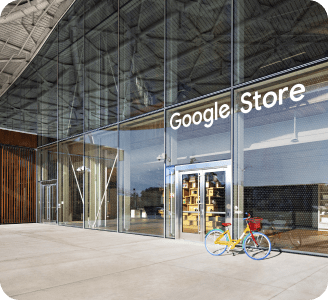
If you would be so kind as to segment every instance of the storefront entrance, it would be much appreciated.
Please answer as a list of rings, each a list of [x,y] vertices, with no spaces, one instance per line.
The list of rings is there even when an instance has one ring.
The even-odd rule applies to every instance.
[[[210,230],[214,228],[221,228],[223,222],[231,222],[231,160],[212,162],[179,166],[175,167],[176,185],[176,238],[199,241],[204,241],[205,234]]]
[[[42,182],[41,187],[41,216],[42,222],[52,223],[56,223],[57,217],[57,208],[56,210],[57,204],[57,186],[56,181],[48,181],[46,182]]]

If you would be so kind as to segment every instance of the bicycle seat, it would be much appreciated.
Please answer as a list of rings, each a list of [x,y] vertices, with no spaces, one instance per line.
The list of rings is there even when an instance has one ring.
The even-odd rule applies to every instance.
[[[231,225],[231,223],[222,223],[223,226],[226,227]]]

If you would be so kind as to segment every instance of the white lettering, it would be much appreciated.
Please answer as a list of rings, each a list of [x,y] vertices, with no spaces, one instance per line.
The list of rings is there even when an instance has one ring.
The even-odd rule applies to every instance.
[[[258,92],[257,90],[255,93],[255,96],[253,98],[255,101],[255,106],[256,110],[261,110],[262,107],[259,105],[259,100],[261,97],[261,96]]]
[[[233,112],[228,104],[223,104],[219,107],[217,102],[215,102],[213,107],[205,110],[203,114],[199,111],[194,112],[192,116],[189,114],[185,114],[181,121],[180,113],[175,113],[171,116],[170,123],[171,127],[175,130],[179,129],[182,125],[185,127],[189,127],[191,124],[198,125],[205,121],[204,127],[209,128],[214,124],[214,120],[218,120],[218,118],[224,119],[230,116]],[[276,105],[276,104],[279,99],[279,105],[283,105],[283,97],[285,92],[288,92],[288,87],[286,87],[279,90],[278,96],[276,92],[270,91],[265,94],[260,104],[261,94],[256,90],[253,97],[255,108],[257,110],[262,110],[262,105],[267,108],[271,108]],[[291,100],[296,102],[301,101],[304,97],[304,95],[299,95],[306,91],[304,84],[297,84],[292,87],[290,91],[290,96]],[[241,102],[245,106],[241,108],[241,112],[246,114],[250,112],[253,108],[253,104],[251,99],[252,95],[250,92],[244,92],[241,97]]]
[[[265,94],[263,98],[263,105],[267,108],[271,108],[276,104],[277,100],[277,96],[275,92],[269,92]],[[270,95],[271,96],[273,97],[273,101],[270,103],[268,103],[267,99]]]
[[[212,126],[213,124],[213,108],[209,108],[205,110],[204,113],[204,121],[208,122],[210,123],[203,125],[208,128]],[[210,113],[210,118],[207,118],[207,114]]]
[[[195,125],[199,125],[202,121],[202,114],[198,111],[193,114],[193,118],[192,120]],[[199,118],[198,121],[196,121],[196,116],[200,117]]]
[[[283,93],[286,91],[288,91],[288,87],[286,87],[282,89],[279,89],[279,105],[282,105],[283,103]]]
[[[247,109],[243,108],[241,108],[241,111],[246,114],[247,113],[249,113],[252,109],[252,102],[248,100],[245,100],[246,95],[247,97],[251,97],[251,93],[247,92],[243,94],[241,98],[241,102],[244,104],[248,105],[248,108]]]
[[[189,127],[191,125],[192,121],[192,119],[190,115],[188,114],[184,115],[184,116],[182,120],[182,123],[184,127]],[[188,123],[184,122],[187,120],[185,119],[189,119]]]
[[[219,112],[220,118],[224,119],[228,117],[230,114],[230,109],[229,105],[225,104],[224,104],[220,107]],[[226,115],[224,114],[227,113]]]
[[[219,103],[215,102],[215,120],[218,120],[218,104]]]
[[[304,95],[301,95],[297,97],[294,96],[301,93],[304,93],[305,92],[305,88],[304,85],[300,84],[297,84],[293,86],[290,92],[290,96],[291,100],[296,102],[301,101],[304,97]],[[298,90],[296,92],[296,89],[300,89]]]
[[[180,114],[181,113],[174,113],[171,117],[170,122],[171,128],[173,128],[175,130],[179,129],[181,125],[181,119],[175,120],[175,123],[179,124],[177,126],[173,126],[173,120],[175,116],[178,116],[179,118]]]

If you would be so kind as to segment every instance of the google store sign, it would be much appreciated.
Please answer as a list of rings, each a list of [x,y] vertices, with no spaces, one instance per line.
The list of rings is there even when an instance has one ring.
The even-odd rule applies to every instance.
[[[246,107],[241,108],[241,112],[245,114],[249,113],[253,108],[253,102],[254,102],[256,110],[261,110],[262,108],[259,103],[262,98],[262,105],[267,108],[271,108],[277,104],[277,101],[281,106],[283,103],[283,95],[288,92],[290,99],[295,102],[301,101],[304,97],[303,93],[305,92],[305,86],[301,84],[296,84],[290,90],[290,92],[288,87],[279,89],[278,93],[271,91],[268,92],[263,96],[256,91],[253,98],[251,92],[245,92],[241,97],[241,101]],[[223,119],[227,118],[231,114],[231,110],[229,104],[224,104],[219,107],[217,102],[215,102],[214,107],[208,108],[202,113],[199,111],[194,112],[192,115],[186,114],[180,119],[181,114],[177,112],[172,115],[170,121],[171,128],[175,130],[179,129],[181,126],[188,127],[192,124],[197,125],[201,124],[204,120],[204,126],[209,129],[213,124],[214,120],[217,120],[219,117]]]

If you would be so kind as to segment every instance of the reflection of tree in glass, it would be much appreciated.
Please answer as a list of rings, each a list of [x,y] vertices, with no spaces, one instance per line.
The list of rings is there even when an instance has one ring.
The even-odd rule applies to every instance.
[[[140,202],[138,202],[139,207],[143,207],[145,209],[148,218],[156,218],[161,217],[161,215],[159,211],[163,208],[163,188],[154,187],[150,187],[146,189],[142,191],[141,190]]]

